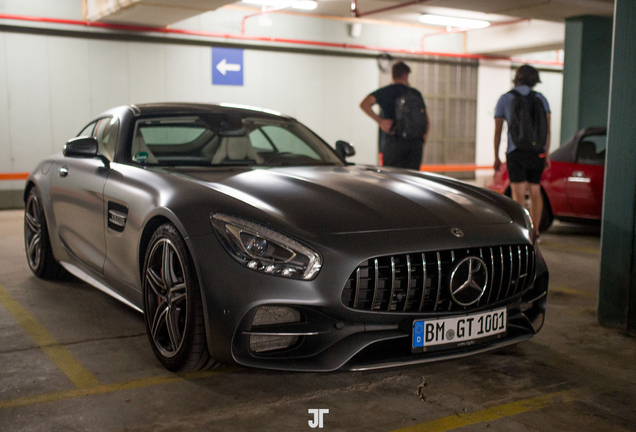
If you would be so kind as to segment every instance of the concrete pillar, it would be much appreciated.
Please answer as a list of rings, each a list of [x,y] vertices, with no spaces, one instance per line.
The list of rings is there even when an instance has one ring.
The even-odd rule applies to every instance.
[[[603,126],[607,123],[612,41],[612,19],[594,16],[583,16],[566,19],[564,50],[563,89],[563,98],[561,132],[561,143],[576,133],[579,129],[594,126]]]
[[[621,328],[627,330],[636,330],[636,142],[636,67],[636,0],[615,0],[614,34],[608,129],[608,140],[606,164],[601,247],[601,262],[598,319],[602,325]]]

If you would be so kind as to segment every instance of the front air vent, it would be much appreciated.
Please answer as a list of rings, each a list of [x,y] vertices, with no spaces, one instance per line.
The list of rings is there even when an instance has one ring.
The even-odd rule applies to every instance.
[[[467,311],[489,305],[511,297],[529,288],[533,281],[536,270],[534,249],[528,245],[509,245],[501,246],[437,251],[378,257],[363,261],[350,276],[343,290],[341,298],[343,305],[358,310],[384,312],[450,312]],[[486,286],[479,300],[467,306],[463,306],[452,298],[449,287],[452,271],[467,257],[477,257],[486,265],[487,275]]]
[[[108,228],[117,232],[122,232],[124,231],[128,216],[128,208],[123,205],[113,202],[108,201]]]

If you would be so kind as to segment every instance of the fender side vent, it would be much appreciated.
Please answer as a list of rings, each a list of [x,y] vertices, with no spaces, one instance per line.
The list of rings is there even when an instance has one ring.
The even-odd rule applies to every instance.
[[[120,204],[108,201],[108,228],[113,230],[117,232],[122,232],[124,231],[128,215],[128,208]]]

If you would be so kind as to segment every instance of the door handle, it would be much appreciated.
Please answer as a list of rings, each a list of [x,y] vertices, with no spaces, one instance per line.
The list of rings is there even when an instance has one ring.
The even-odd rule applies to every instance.
[[[568,181],[570,182],[579,183],[590,183],[591,179],[589,177],[585,177],[585,173],[582,171],[574,171],[570,177],[568,177]]]
[[[67,167],[63,166],[58,169],[58,173],[60,177],[66,177],[68,175],[68,171]]]

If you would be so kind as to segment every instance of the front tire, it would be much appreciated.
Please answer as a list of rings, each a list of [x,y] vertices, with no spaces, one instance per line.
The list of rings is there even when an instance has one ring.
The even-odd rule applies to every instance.
[[[37,277],[50,280],[59,279],[65,272],[64,268],[54,258],[51,246],[46,219],[39,190],[34,186],[29,192],[25,205],[24,229],[25,249],[28,264],[31,270]]]
[[[169,371],[191,371],[204,369],[214,366],[215,362],[210,357],[207,347],[202,301],[196,273],[185,242],[175,227],[168,222],[156,230],[150,240],[145,256],[143,278],[144,313],[147,332],[154,354]]]

